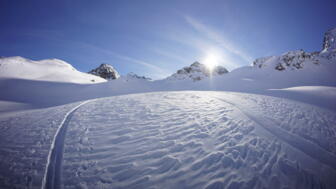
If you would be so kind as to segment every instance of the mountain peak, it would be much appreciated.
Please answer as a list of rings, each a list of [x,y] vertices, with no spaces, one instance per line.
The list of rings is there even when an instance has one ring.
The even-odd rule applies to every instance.
[[[334,28],[330,30],[325,33],[324,37],[323,46],[323,50],[321,51],[328,51],[336,49],[336,28]]]
[[[105,79],[111,80],[118,79],[120,76],[118,72],[114,69],[112,65],[103,63],[100,66],[95,69],[94,69],[89,72],[88,73],[101,77]]]
[[[333,60],[333,63],[336,59],[336,27],[326,32],[324,36],[323,45],[323,50],[319,52],[306,52],[302,50],[290,51],[278,56],[274,56],[259,58],[253,62],[253,66],[257,68],[267,68],[274,69],[279,71],[290,70],[295,70],[302,69],[305,67],[313,65],[318,65],[322,62]]]
[[[132,72],[129,73],[125,76],[124,77],[127,81],[134,80],[144,80],[151,81],[152,79],[148,77],[142,76],[140,76]]]
[[[212,76],[221,75],[228,72],[228,70],[221,66],[217,66],[210,70],[207,66],[197,61],[196,61],[190,65],[179,70],[175,73],[166,79],[173,80],[179,80],[190,79],[194,81],[202,80],[203,79]]]
[[[197,61],[196,61],[189,66],[201,66],[202,64]]]

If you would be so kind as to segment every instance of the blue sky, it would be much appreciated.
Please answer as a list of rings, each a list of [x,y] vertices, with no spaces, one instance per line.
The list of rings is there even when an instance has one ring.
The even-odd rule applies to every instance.
[[[171,0],[140,0],[136,1],[126,0],[105,0],[33,1],[0,0],[0,56],[21,56],[35,60],[53,58],[65,60],[81,71],[88,71],[102,63],[110,63],[122,74],[133,72],[151,77],[155,79],[162,78],[171,74],[181,67],[189,65],[197,60],[201,62],[211,55],[215,55],[219,63],[230,70],[242,66],[251,64],[255,58],[280,54],[290,50],[303,49],[307,51],[316,51],[321,49],[324,32],[336,26],[336,1],[304,0],[300,1],[290,0]]]

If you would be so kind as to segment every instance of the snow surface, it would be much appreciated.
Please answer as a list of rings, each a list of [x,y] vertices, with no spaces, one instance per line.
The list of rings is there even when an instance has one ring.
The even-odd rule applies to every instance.
[[[227,92],[204,92],[188,91],[186,92],[166,92],[126,95],[97,99],[75,108],[79,103],[3,116],[0,116],[1,129],[0,156],[0,187],[37,188],[41,187],[47,164],[47,158],[52,146],[64,146],[61,164],[56,164],[61,171],[54,179],[66,188],[269,188],[334,188],[336,173],[336,112],[289,100],[267,96]],[[67,128],[65,137],[56,144],[52,142],[61,127]]]
[[[82,83],[97,83],[106,81],[105,79],[89,74],[83,73],[78,71],[73,67],[69,64],[61,60],[57,59],[50,59],[35,61],[27,59],[20,57],[6,57],[4,58],[0,58],[0,78],[5,78],[24,79],[33,80],[48,81],[59,82]]]
[[[322,86],[300,86],[296,87],[293,87],[281,89],[268,89],[271,91],[264,94],[266,94],[279,97],[286,98],[303,102],[321,107],[327,108],[331,110],[336,111],[336,87]]]

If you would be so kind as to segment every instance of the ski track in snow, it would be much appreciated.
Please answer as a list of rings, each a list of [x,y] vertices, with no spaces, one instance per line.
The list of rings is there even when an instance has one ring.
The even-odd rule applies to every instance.
[[[74,112],[82,106],[91,101],[86,101],[82,103],[75,107],[67,113],[58,128],[54,136],[53,141],[50,148],[47,160],[44,177],[43,176],[42,188],[50,189],[55,188],[60,188],[60,183],[61,177],[60,172],[62,163],[63,147],[64,140],[67,127],[69,123]]]
[[[47,162],[47,158],[50,151],[50,147],[56,132],[67,112],[80,103],[74,103],[67,105],[56,107],[22,112],[2,115],[0,117],[0,188],[41,188]]]
[[[51,185],[57,188],[228,188],[298,188],[335,188],[336,182],[335,156],[336,152],[336,116],[334,112],[289,100],[259,95],[225,92],[189,92],[162,92],[119,96],[97,99],[83,107],[78,103],[40,110],[30,111],[13,115],[0,117],[0,188],[14,187],[19,188],[48,188],[49,174],[56,173],[56,181]],[[52,161],[55,154],[60,156],[58,163]],[[55,170],[49,170],[54,165]]]

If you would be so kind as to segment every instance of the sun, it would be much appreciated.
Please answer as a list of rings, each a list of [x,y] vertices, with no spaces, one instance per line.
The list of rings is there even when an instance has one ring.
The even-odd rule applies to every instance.
[[[215,55],[214,54],[210,54],[203,60],[205,61],[203,61],[206,67],[211,71],[218,65],[219,58]]]

